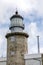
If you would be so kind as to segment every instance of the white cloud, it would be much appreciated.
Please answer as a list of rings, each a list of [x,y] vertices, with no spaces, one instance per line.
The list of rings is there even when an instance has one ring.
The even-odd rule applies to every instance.
[[[34,8],[37,8],[37,3],[36,3],[37,1],[36,0],[32,0],[30,1],[30,0],[27,0],[27,1],[26,0],[15,0],[15,1],[14,0],[0,0],[0,19],[5,21],[6,18],[6,12],[8,16],[8,14],[11,14],[13,12],[14,13],[14,11],[16,8],[25,12],[28,12],[33,9],[32,8],[34,9]],[[9,12],[9,11],[11,11]],[[31,2],[32,1],[32,2]],[[28,3],[27,2],[28,2]],[[33,3],[33,4],[32,4]],[[8,12],[8,13],[7,12]]]
[[[3,26],[0,30],[0,57],[3,57],[1,56],[5,57],[6,56],[7,48],[7,39],[5,38],[6,34],[10,32],[8,28],[3,28]],[[4,53],[3,54],[3,52],[4,52]]]
[[[29,26],[29,31],[32,37],[36,35],[37,34],[38,34],[37,28],[37,24],[32,22]]]
[[[28,29],[27,31],[29,33],[29,38],[28,38],[28,52],[30,54],[30,53],[38,53],[38,46],[37,45],[38,45],[38,43],[37,43],[37,36],[39,35],[39,44],[40,44],[40,49],[41,49],[40,51],[42,53],[43,51],[42,49],[43,49],[43,31],[40,31],[38,30],[39,28],[37,27],[37,23],[31,22],[30,24],[28,24],[28,26],[27,26]],[[42,51],[41,50],[42,50]]]
[[[14,1],[14,0],[0,0],[0,21],[1,23],[5,23],[6,21],[15,11],[16,8],[20,11],[22,10],[22,13],[24,10],[25,14],[28,14],[28,13],[33,10],[37,10],[40,13],[41,12],[41,13],[43,13],[43,11],[42,10],[43,8],[42,8],[42,0],[41,0],[41,2],[36,0],[16,0]],[[40,5],[41,4],[41,5]],[[40,8],[41,8],[41,9]],[[41,10],[41,11],[40,11]],[[40,12],[39,11],[40,11]],[[6,15],[7,14],[7,15]]]
[[[41,53],[43,53],[43,47],[41,47],[40,50]]]
[[[37,24],[32,22],[28,27],[29,33],[28,45],[29,47],[28,53],[36,53],[37,51],[37,39],[36,41],[37,37],[36,38],[38,31]]]
[[[43,16],[43,0],[38,0],[38,3],[37,10],[40,15]]]

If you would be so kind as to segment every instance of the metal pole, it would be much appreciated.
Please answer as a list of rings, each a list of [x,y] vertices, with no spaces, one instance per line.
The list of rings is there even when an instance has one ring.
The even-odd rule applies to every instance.
[[[38,53],[40,53],[39,41],[39,36],[37,36],[37,40],[38,48]]]

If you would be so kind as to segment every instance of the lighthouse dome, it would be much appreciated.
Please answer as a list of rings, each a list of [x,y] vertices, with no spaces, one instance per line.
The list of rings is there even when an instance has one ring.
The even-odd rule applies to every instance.
[[[23,17],[17,13],[19,12],[17,10],[15,13],[15,15],[14,15],[10,18],[11,22],[10,27],[11,32],[16,32],[23,31],[24,28]]]

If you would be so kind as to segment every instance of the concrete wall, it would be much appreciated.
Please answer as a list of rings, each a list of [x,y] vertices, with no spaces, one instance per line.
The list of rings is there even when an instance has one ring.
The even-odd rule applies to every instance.
[[[2,61],[1,63],[0,61],[0,65],[6,65],[6,62]]]
[[[42,65],[42,63],[41,54],[31,54],[29,55],[30,54],[24,56],[25,61],[25,65]]]
[[[4,58],[0,58],[0,65],[6,65],[7,60],[4,56]]]
[[[40,61],[35,60],[31,59],[29,61],[29,59],[25,61],[25,65],[40,65]]]

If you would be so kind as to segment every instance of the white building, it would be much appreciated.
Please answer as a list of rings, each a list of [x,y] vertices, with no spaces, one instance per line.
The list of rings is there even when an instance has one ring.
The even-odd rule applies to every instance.
[[[4,57],[0,57],[0,65],[6,65],[7,59]]]
[[[25,65],[43,65],[43,54],[26,54],[24,55]],[[8,58],[3,57],[5,58],[0,58],[0,65],[6,65],[7,59]]]
[[[28,55],[30,54],[25,54],[24,57],[25,61],[25,65],[43,65],[43,54],[32,54]]]

